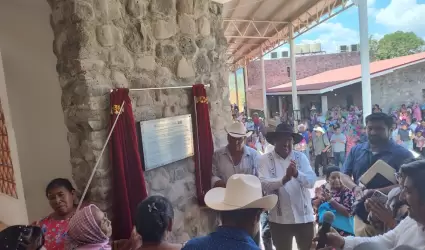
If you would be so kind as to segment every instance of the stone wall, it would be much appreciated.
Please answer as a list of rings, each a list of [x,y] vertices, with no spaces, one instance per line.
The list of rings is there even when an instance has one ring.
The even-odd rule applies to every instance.
[[[53,45],[54,52],[57,57],[57,69],[62,90],[62,104],[71,152],[71,160],[73,171],[73,177],[79,189],[83,189],[94,165],[97,160],[101,161],[99,170],[94,179],[90,191],[91,199],[105,210],[111,210],[111,167],[108,161],[108,151],[100,160],[99,155],[108,133],[109,115],[109,92],[111,88],[142,88],[160,86],[178,86],[202,83],[211,85],[207,92],[209,100],[211,121],[215,146],[223,146],[226,142],[224,126],[231,122],[228,83],[228,74],[225,67],[225,52],[227,44],[221,25],[222,21],[222,6],[207,0],[76,0],[69,1],[48,0],[52,9],[51,24],[55,37]],[[173,203],[176,213],[174,227],[173,241],[180,242],[191,236],[205,234],[216,218],[205,210],[200,210],[196,204],[193,159],[187,159],[145,173],[149,194],[160,194],[169,198]],[[130,92],[136,121],[149,120],[192,113],[193,104],[190,90],[170,90],[140,91]]]
[[[398,107],[402,104],[415,103],[413,102],[425,103],[425,63],[420,63],[418,64],[399,69],[389,74],[372,79],[371,82],[372,104],[379,104],[382,108],[384,112],[388,112],[390,108]]]
[[[301,79],[330,70],[360,64],[360,52],[346,52],[348,53],[326,54],[321,55],[301,56],[296,57],[297,79]],[[286,68],[290,67],[290,58],[281,58],[279,59],[275,59],[265,60],[266,85],[268,89],[291,81]],[[262,109],[262,101],[260,61],[259,60],[251,62],[248,66],[248,79],[249,89],[247,95],[248,107],[254,109]]]

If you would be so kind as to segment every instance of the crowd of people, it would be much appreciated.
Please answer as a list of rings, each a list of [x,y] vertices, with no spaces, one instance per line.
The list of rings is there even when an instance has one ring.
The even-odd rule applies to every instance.
[[[137,250],[147,249],[170,250],[223,250],[227,249],[254,250],[264,249],[291,250],[294,237],[299,250],[315,249],[315,224],[322,225],[325,213],[332,213],[335,217],[331,231],[327,235],[326,245],[331,249],[425,249],[425,161],[416,159],[405,146],[392,139],[394,118],[390,115],[376,112],[366,117],[366,141],[356,143],[348,152],[343,132],[344,121],[341,116],[338,125],[332,126],[330,136],[326,118],[324,124],[301,124],[296,132],[290,124],[280,123],[274,131],[260,132],[260,126],[256,127],[255,133],[246,129],[244,123],[236,122],[227,127],[228,144],[213,153],[211,189],[205,196],[206,206],[220,214],[221,224],[210,234],[179,243],[166,242],[166,235],[173,230],[174,211],[171,202],[162,196],[150,196],[138,205],[134,225],[135,230],[129,239],[111,239],[112,226],[106,214],[86,199],[78,212],[76,191],[67,179],[53,179],[46,188],[46,198],[54,212],[29,226],[11,226],[0,232],[0,249],[51,250]],[[311,166],[309,156],[320,158],[332,148],[336,166],[326,166],[322,169],[326,177],[326,184],[316,188],[313,198],[310,193],[317,179],[317,168]],[[395,182],[385,178],[378,178],[368,183],[360,182],[362,176],[379,160],[384,161],[395,173]],[[246,142],[253,134],[259,135],[254,148]],[[311,136],[307,127],[312,126],[314,132]],[[301,145],[313,145],[311,149]],[[387,197],[384,201],[375,197]],[[347,123],[345,128],[354,124]]]

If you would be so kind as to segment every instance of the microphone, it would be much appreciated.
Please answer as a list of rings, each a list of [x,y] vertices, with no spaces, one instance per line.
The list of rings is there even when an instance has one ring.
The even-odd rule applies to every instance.
[[[323,214],[323,220],[321,228],[319,230],[318,235],[319,237],[316,249],[321,249],[325,247],[327,242],[327,233],[329,233],[331,229],[331,226],[335,218],[335,216],[332,212],[328,211]]]

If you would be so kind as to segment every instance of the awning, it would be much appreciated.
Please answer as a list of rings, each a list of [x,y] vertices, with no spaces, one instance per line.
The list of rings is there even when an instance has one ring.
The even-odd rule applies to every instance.
[[[290,40],[291,30],[293,29],[295,38],[353,5],[351,1],[347,0],[232,0],[224,3],[223,16],[223,23],[225,31],[225,36],[228,41],[228,64],[233,69],[244,66],[247,62],[261,56],[261,47],[265,53]]]

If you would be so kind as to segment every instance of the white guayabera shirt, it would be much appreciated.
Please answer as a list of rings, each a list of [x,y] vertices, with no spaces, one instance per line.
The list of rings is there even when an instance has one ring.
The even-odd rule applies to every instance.
[[[373,242],[377,243],[382,246],[386,249],[394,249],[400,246],[408,246],[414,249],[419,250],[425,250],[425,235],[424,226],[417,223],[416,221],[409,217],[407,217],[397,225],[397,227],[390,231],[382,235],[377,236],[373,237],[345,237],[345,244],[343,250],[352,250],[357,246],[363,243],[368,242]]]
[[[268,153],[261,156],[258,163],[259,167],[258,174],[262,184],[263,191],[269,194],[274,194],[278,195],[278,204],[269,212],[269,221],[280,224],[299,224],[313,222],[315,218],[311,202],[311,197],[309,189],[313,188],[316,180],[316,176],[310,165],[310,163],[304,153],[293,150],[289,156],[285,159],[281,157],[274,151]],[[291,161],[292,160],[296,161],[298,172],[298,177],[292,179],[283,186],[282,180]]]

